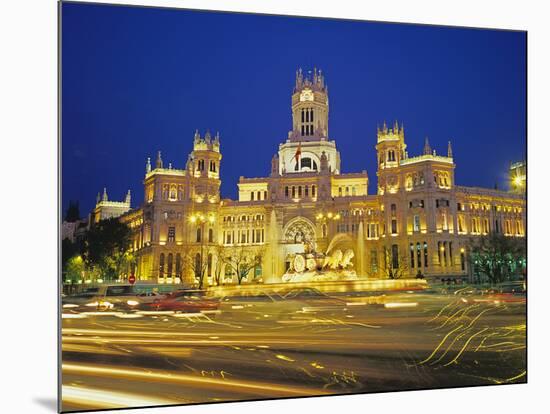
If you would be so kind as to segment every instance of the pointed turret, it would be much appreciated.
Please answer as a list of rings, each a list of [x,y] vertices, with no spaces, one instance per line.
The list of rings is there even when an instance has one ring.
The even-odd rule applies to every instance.
[[[276,154],[272,157],[271,164],[271,175],[273,176],[277,176],[279,173],[279,158],[277,154]]]
[[[96,204],[100,204],[99,203],[101,199],[100,193],[98,191],[96,199]]]
[[[426,135],[425,140],[423,152],[424,155],[431,155],[432,153],[432,151],[431,146],[430,146],[428,137]]]
[[[146,167],[146,173],[149,173],[151,170],[151,162],[150,157],[147,158]]]
[[[327,172],[329,170],[328,165],[328,158],[325,151],[322,151],[320,159],[320,172],[323,173]]]
[[[220,140],[219,131],[217,131],[215,136],[214,139],[214,144],[218,144],[219,145]]]
[[[104,187],[102,199],[102,201],[108,201],[108,197],[107,192],[105,187]]]
[[[131,190],[129,189],[125,197],[125,203],[129,205],[131,204]]]
[[[209,130],[207,130],[205,135],[204,138],[206,143],[209,144],[211,143],[211,135]]]
[[[197,128],[194,135],[194,142],[195,144],[199,143],[201,138],[199,133]]]
[[[163,162],[161,156],[161,151],[158,151],[157,155],[156,164],[156,168],[163,168]]]
[[[448,141],[448,150],[447,157],[452,158],[453,156],[451,144],[451,141]]]

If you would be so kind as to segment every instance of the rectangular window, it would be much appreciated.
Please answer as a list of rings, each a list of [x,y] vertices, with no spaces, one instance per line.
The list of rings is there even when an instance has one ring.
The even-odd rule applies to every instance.
[[[410,267],[413,268],[415,267],[415,263],[414,258],[415,260],[414,244],[412,243],[410,243]]]
[[[414,215],[413,220],[413,231],[415,232],[419,232],[420,230],[420,216],[418,215]]]
[[[378,263],[377,250],[371,250],[371,272],[372,274],[376,274],[378,271]]]
[[[169,227],[168,230],[168,242],[174,242],[175,240],[175,227]]]
[[[394,269],[398,269],[399,265],[398,249],[398,245],[394,244],[392,246],[392,268]]]
[[[285,197],[287,197],[288,199],[289,195],[289,188],[287,185],[285,188]]]
[[[309,191],[309,188],[306,184],[305,189],[305,197],[308,197],[309,193],[308,195]]]
[[[392,234],[397,234],[397,221],[396,219],[392,219],[391,222],[391,230]]]

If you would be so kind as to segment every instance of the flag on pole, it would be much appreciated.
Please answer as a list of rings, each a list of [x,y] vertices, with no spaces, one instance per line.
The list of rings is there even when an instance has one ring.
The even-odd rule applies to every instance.
[[[294,157],[296,159],[296,163],[299,164],[299,160],[301,155],[301,143],[300,141],[295,154]]]

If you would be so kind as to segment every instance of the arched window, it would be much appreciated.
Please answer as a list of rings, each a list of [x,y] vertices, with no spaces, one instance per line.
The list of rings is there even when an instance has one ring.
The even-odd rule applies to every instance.
[[[202,271],[202,265],[201,254],[199,253],[198,252],[195,256],[195,277],[198,279],[200,279]]]
[[[214,241],[214,232],[212,228],[210,228],[208,232],[208,242],[211,243]]]
[[[197,228],[196,235],[196,242],[201,242],[201,236],[202,236],[201,232],[201,228],[199,228],[201,227]]]
[[[417,256],[417,266],[418,268],[422,267],[421,258],[421,247],[420,243],[418,243],[416,244]]]
[[[296,191],[295,186],[292,186],[292,198],[295,198],[296,194]]]
[[[314,117],[313,116],[314,112],[313,109],[311,109],[310,120],[312,122],[314,121]]]
[[[311,190],[312,197],[315,197],[316,193],[316,186],[314,185],[312,185]]]
[[[211,253],[209,253],[207,257],[207,276],[210,277],[212,276],[212,267],[213,257]]]
[[[426,242],[424,242],[424,267],[428,267],[428,247]]]
[[[322,235],[323,237],[327,237],[327,228],[326,224],[323,224],[322,227]]]
[[[250,195],[251,202],[252,201],[254,201],[254,194],[255,194],[253,190]]]
[[[171,278],[172,277],[173,263],[173,257],[172,253],[170,253],[168,254],[167,267],[167,277]]]
[[[285,197],[289,198],[287,197],[289,197],[289,187],[287,186],[285,186]]]
[[[164,277],[164,272],[165,258],[164,253],[161,253],[159,259],[159,277],[162,278]]]
[[[182,274],[182,267],[181,254],[179,253],[176,254],[175,271],[175,275],[177,278],[181,278]]]

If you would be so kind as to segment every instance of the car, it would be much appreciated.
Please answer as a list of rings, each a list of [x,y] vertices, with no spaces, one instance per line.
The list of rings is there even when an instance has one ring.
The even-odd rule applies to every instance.
[[[157,300],[161,300],[165,298],[166,298],[167,295],[156,292],[144,292],[136,294],[138,301],[142,304],[151,303]]]
[[[163,298],[155,300],[150,303],[143,304],[141,308],[154,311],[169,311],[189,313],[196,313],[206,311],[215,311],[219,309],[219,300],[205,297],[204,291],[190,290],[183,291],[175,291]]]
[[[82,292],[76,295],[69,296],[63,299],[62,304],[64,309],[82,310],[83,309],[95,310],[130,309],[141,304],[138,294],[133,285],[100,285],[102,286],[88,288]]]

